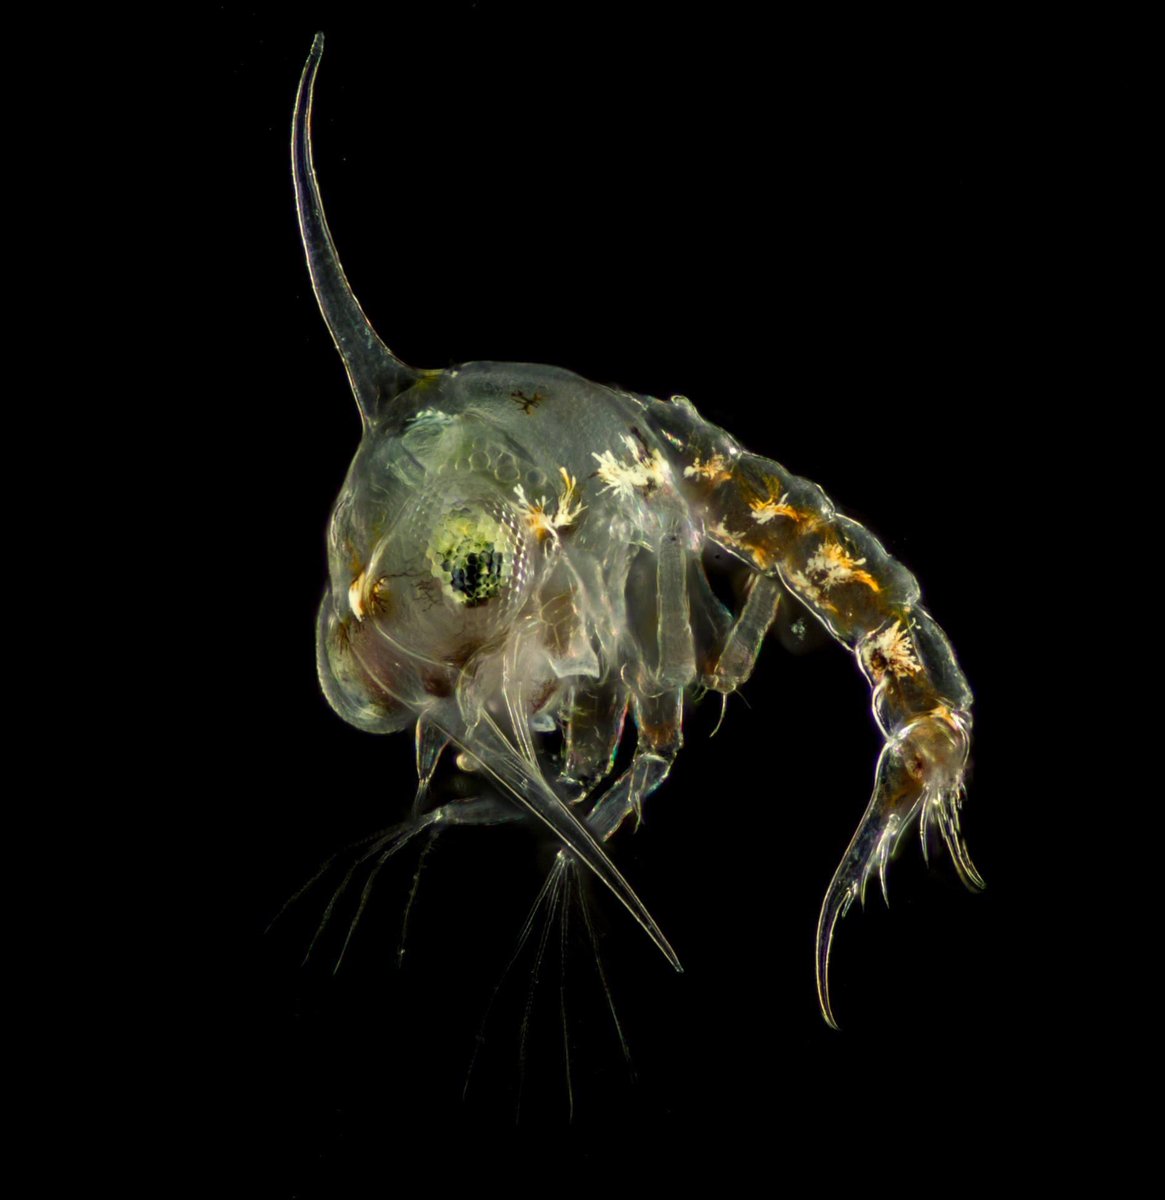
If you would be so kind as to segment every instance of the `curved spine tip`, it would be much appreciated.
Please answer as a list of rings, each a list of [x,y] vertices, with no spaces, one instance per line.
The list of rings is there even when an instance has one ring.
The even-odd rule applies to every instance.
[[[292,170],[298,222],[312,284],[323,317],[343,362],[365,426],[375,423],[384,406],[412,384],[419,374],[397,359],[374,331],[345,277],[326,219],[313,163],[311,128],[314,85],[325,41],[322,31],[316,33],[301,76],[294,107],[291,142]]]

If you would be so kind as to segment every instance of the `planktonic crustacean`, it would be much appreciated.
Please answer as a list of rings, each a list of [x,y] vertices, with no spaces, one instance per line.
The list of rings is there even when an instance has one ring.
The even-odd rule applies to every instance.
[[[968,887],[983,886],[964,846],[958,821],[970,744],[972,694],[943,632],[920,603],[919,583],[863,526],[837,512],[820,487],[741,447],[679,395],[663,401],[594,384],[563,368],[479,361],[446,370],[414,370],[397,359],[372,329],[344,277],[323,212],[312,162],[310,108],[324,39],[317,35],[298,87],[292,134],[293,171],[299,223],[315,294],[346,369],[363,421],[363,436],[333,511],[328,536],[330,582],[319,611],[316,652],[322,688],[339,716],[362,730],[383,733],[415,728],[419,787],[410,817],[367,841],[351,869],[375,859],[360,907],[378,867],[415,834],[442,826],[536,820],[560,843],[555,870],[582,864],[612,891],[676,969],[681,965],[666,937],[608,853],[607,841],[667,778],[682,743],[683,696],[692,687],[729,695],[750,677],[760,646],[783,601],[792,595],[853,655],[872,689],[874,716],[885,738],[870,803],[825,895],[817,932],[817,984],[822,1014],[833,1025],[828,984],[830,947],[836,924],[876,871],[882,881],[896,846],[917,821],[925,854],[930,830],[937,830]],[[447,747],[491,785],[483,795],[432,806],[428,784]],[[734,609],[712,591],[703,556],[716,548],[748,571],[748,584]],[[634,755],[624,772],[611,779],[628,711],[636,729]]]

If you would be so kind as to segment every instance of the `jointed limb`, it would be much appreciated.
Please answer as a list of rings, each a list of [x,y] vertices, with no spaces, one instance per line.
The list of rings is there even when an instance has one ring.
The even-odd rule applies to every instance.
[[[600,840],[609,839],[632,811],[641,819],[643,802],[667,777],[682,745],[682,688],[657,695],[642,696],[632,693],[632,709],[637,728],[637,741],[632,763],[600,798],[585,822],[589,830]]]
[[[601,684],[586,679],[572,688],[568,704],[569,716],[565,731],[564,761],[559,780],[569,785],[583,790],[577,799],[584,799],[611,771],[623,732],[628,704],[628,691],[620,679],[613,675]]]

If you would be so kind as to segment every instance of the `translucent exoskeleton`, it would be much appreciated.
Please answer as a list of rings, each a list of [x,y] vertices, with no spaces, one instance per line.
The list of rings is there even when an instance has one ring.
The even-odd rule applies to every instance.
[[[668,940],[607,851],[609,840],[624,823],[635,825],[647,799],[668,777],[681,746],[685,689],[730,694],[750,677],[763,639],[790,593],[853,655],[872,690],[874,716],[884,736],[871,801],[825,895],[817,932],[817,984],[822,1014],[832,1024],[827,968],[835,925],[876,871],[884,888],[887,865],[906,832],[917,825],[924,850],[936,829],[968,887],[983,886],[964,846],[958,821],[970,744],[972,694],[943,632],[921,605],[918,582],[863,526],[837,512],[820,487],[743,448],[682,397],[661,400],[614,390],[555,367],[482,361],[447,370],[415,370],[400,362],[374,332],[346,282],[325,220],[312,163],[310,133],[313,88],[324,40],[317,34],[299,86],[292,132],[293,171],[300,227],[315,294],[345,366],[363,421],[363,436],[330,520],[330,581],[318,615],[318,671],[327,698],[340,716],[362,730],[385,733],[415,728],[419,785],[411,816],[369,842],[358,859],[375,869],[415,834],[441,826],[537,820],[561,843],[558,863],[583,864],[613,893],[675,968],[681,965]],[[463,764],[492,781],[490,795],[433,806],[427,791],[438,759],[451,746]],[[706,550],[717,547],[748,570],[748,584],[734,608],[712,591],[703,564]],[[635,728],[634,757],[615,779],[613,768],[628,712]]]

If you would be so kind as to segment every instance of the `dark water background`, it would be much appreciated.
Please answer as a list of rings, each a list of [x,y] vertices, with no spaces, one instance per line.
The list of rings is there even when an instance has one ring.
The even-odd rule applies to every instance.
[[[1095,1039],[1074,1043],[1088,962],[1059,952],[1064,936],[1053,898],[1063,862],[1049,861],[1044,763],[1064,750],[1032,733],[1061,696],[1032,656],[1041,636],[1030,573],[1050,552],[1024,513],[1041,449],[1066,423],[1045,368],[1073,353],[1048,304],[1084,265],[1069,253],[1057,179],[1063,144],[1088,130],[1087,79],[1063,86],[1055,70],[1057,32],[987,22],[761,18],[726,11],[560,5],[521,15],[500,5],[443,3],[337,18],[329,7],[222,10],[207,48],[205,108],[217,183],[194,198],[228,268],[207,292],[215,330],[197,422],[216,436],[205,509],[227,598],[194,770],[216,781],[200,819],[212,844],[187,987],[199,999],[192,1034],[212,1047],[187,1082],[207,1156],[252,1194],[344,1196],[473,1171],[560,1184],[585,1171],[631,1187],[668,1169],[716,1170],[724,1187],[808,1177],[856,1186],[898,1174],[939,1183],[1041,1159],[1028,1114],[1077,1110]],[[607,974],[635,1067],[631,1082],[585,944],[576,939],[562,975],[555,929],[533,994],[530,944],[494,1000],[466,1100],[461,1095],[481,1022],[550,855],[523,830],[454,831],[431,854],[418,893],[403,972],[393,962],[416,852],[387,868],[341,972],[330,974],[337,936],[305,970],[297,966],[327,894],[309,894],[268,937],[263,926],[326,855],[403,813],[414,790],[411,739],[357,734],[332,714],[315,684],[313,622],[325,575],[323,528],[359,434],[358,416],[312,296],[296,230],[287,156],[292,99],[316,27],[328,36],[316,94],[315,161],[338,250],[371,321],[403,360],[430,368],[484,358],[548,362],[655,396],[681,392],[746,445],[815,480],[914,570],[975,691],[975,748],[964,827],[987,892],[965,894],[944,858],[925,870],[912,839],[889,877],[892,909],[850,913],[834,942],[836,1034],[817,1015],[812,943],[821,896],[867,802],[878,745],[864,681],[837,646],[794,658],[773,644],[712,742],[713,703],[690,712],[687,747],[637,835],[621,834],[614,856],[676,946],[687,972],[677,978],[611,898],[590,891]],[[560,1004],[565,991],[575,1105],[569,1122]],[[526,1069],[519,1083],[520,1024],[527,1009]]]

